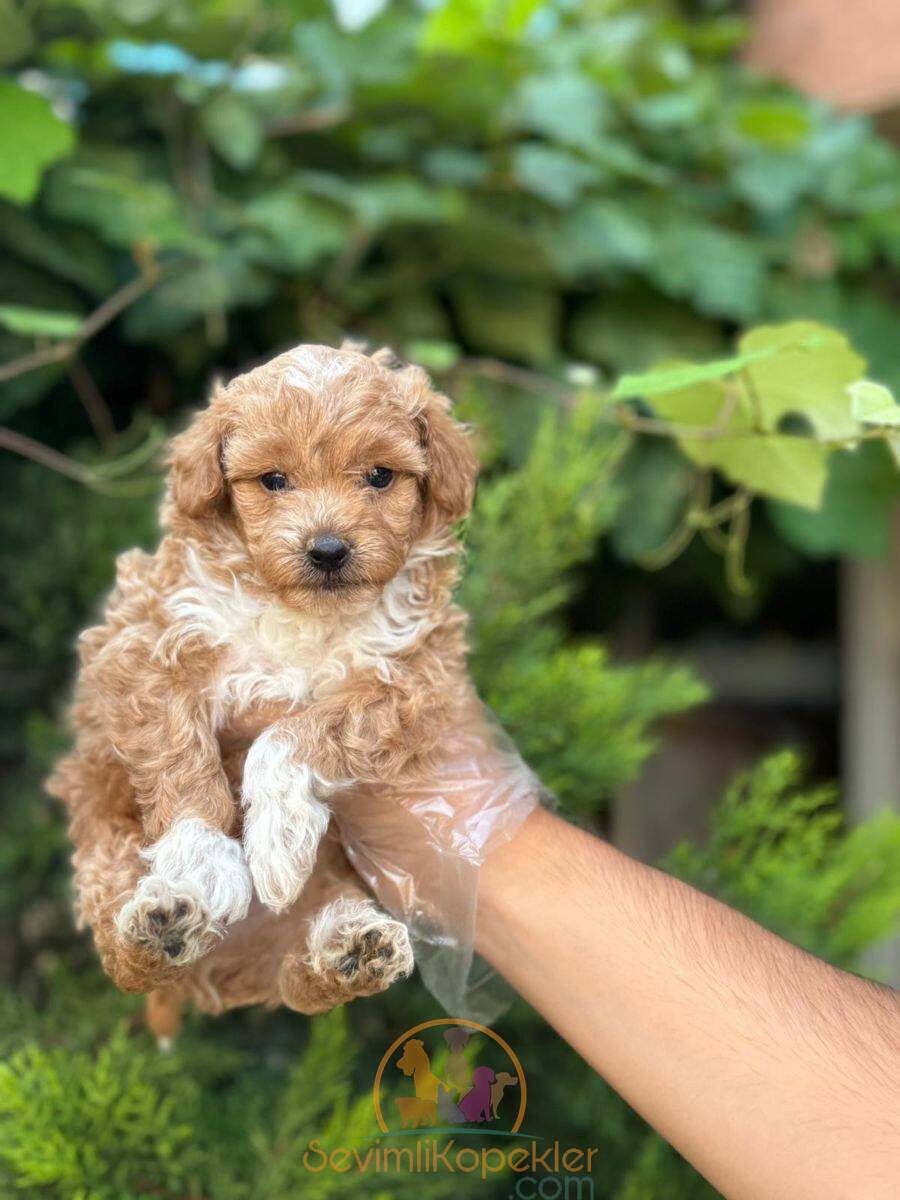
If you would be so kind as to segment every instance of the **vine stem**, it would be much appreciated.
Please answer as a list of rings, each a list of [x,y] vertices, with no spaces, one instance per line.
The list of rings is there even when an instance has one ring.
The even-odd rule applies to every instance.
[[[0,447],[38,463],[86,486],[93,486],[95,482],[94,474],[91,470],[75,460],[23,434],[5,427],[0,427]]]
[[[75,336],[20,357],[0,366],[0,383],[4,383],[30,371],[69,359],[86,342],[114,320],[158,282],[159,272],[153,269],[136,277],[113,294],[88,316]]]

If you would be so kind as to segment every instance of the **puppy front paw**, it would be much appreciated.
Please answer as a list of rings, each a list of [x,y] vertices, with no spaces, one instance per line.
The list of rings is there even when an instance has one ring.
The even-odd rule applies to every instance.
[[[295,762],[296,742],[286,731],[276,726],[260,736],[252,745],[244,766],[242,800],[245,811],[243,836],[244,852],[257,895],[262,903],[276,912],[284,911],[296,900],[313,870],[320,841],[329,822],[329,810],[317,797],[317,793],[326,794],[331,789],[307,764]]]
[[[151,875],[142,879],[134,896],[121,909],[116,919],[117,930],[126,941],[163,957],[173,967],[184,967],[196,961],[209,952],[220,936],[220,929],[201,898],[199,891],[187,882],[170,882],[161,876]]]

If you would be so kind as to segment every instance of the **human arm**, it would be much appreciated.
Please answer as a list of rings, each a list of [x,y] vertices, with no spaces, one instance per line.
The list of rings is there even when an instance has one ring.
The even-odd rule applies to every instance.
[[[527,818],[515,838],[489,855],[479,874],[476,947],[582,1056],[730,1200],[880,1200],[895,1196],[900,1178],[900,999],[894,992],[835,969],[775,936],[725,905],[652,868],[643,865],[542,809]]]

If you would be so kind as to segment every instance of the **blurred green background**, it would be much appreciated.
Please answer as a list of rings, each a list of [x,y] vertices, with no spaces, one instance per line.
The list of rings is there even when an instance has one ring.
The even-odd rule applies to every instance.
[[[416,981],[324,1020],[251,1012],[192,1022],[174,1055],[161,1058],[140,1026],[140,1003],[115,993],[71,923],[65,825],[40,783],[62,746],[75,636],[97,611],[121,548],[155,542],[161,440],[202,400],[212,381],[292,343],[362,336],[427,366],[473,424],[483,468],[461,598],[472,615],[473,670],[480,688],[569,813],[839,964],[891,977],[900,906],[900,819],[886,811],[900,798],[900,556],[897,533],[896,405],[886,392],[851,399],[845,386],[866,376],[900,389],[900,348],[894,312],[900,244],[900,156],[869,116],[840,114],[742,65],[751,14],[734,4],[658,0],[251,3],[247,0],[96,0],[39,4],[0,0],[0,449],[4,486],[0,510],[0,745],[3,787],[0,846],[0,1194],[32,1197],[272,1200],[294,1197],[510,1194],[511,1181],[311,1175],[301,1161],[310,1137],[342,1145],[373,1132],[369,1085],[382,1050],[407,1026],[440,1014]],[[714,1193],[520,1002],[499,1025],[529,1074],[528,1130],[600,1150],[594,1193],[610,1200],[670,1200]],[[667,362],[722,360],[735,346],[774,357],[725,363],[712,383],[696,374],[654,399],[646,378],[613,394],[617,378]],[[747,416],[746,442],[697,442],[683,428]],[[850,340],[811,325],[784,350],[783,321],[823,322]],[[730,417],[706,404],[717,386]]]

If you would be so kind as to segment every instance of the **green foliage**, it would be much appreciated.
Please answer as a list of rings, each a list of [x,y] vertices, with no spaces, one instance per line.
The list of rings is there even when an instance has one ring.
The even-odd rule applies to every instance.
[[[787,540],[811,555],[885,553],[894,501],[900,489],[896,430],[900,409],[888,388],[863,378],[866,364],[839,332],[811,322],[794,322],[785,325],[753,328],[741,336],[735,356],[701,364],[663,364],[648,372],[622,376],[612,393],[612,402],[641,398],[662,420],[648,422],[625,406],[613,410],[626,427],[671,439],[688,462],[708,473],[712,468],[739,490],[729,499],[710,508],[711,482],[701,474],[686,487],[669,457],[662,474],[650,485],[654,493],[653,522],[667,535],[656,555],[665,564],[686,548],[697,531],[720,541],[739,587],[749,528],[750,503],[756,495],[770,500],[775,525]],[[655,554],[639,521],[637,533],[617,540],[619,552],[648,564]],[[631,488],[640,480],[640,464],[650,464],[650,455],[632,455]],[[725,538],[718,527],[731,523]]]
[[[900,817],[887,813],[847,831],[833,787],[801,789],[803,769],[796,755],[786,751],[766,759],[756,770],[739,778],[728,791],[715,816],[710,844],[704,851],[684,845],[673,852],[666,865],[673,873],[739,907],[767,926],[829,960],[848,967],[858,965],[862,950],[897,933],[900,923]]]
[[[322,1200],[335,1196],[410,1196],[473,1195],[475,1184],[449,1176],[385,1175],[308,1171],[303,1158],[313,1139],[325,1149],[361,1146],[377,1132],[369,1089],[354,1092],[353,1073],[356,1054],[342,1011],[313,1021],[308,1045],[275,1070],[253,1065],[251,1058],[186,1037],[171,1056],[160,1054],[145,1035],[128,1034],[122,1022],[109,1036],[81,1003],[68,1027],[60,1024],[61,1004],[44,1015],[0,992],[0,1045],[9,1031],[18,1041],[0,1061],[0,1181],[5,1195],[40,1196],[55,1200],[132,1200],[150,1194],[175,1198],[190,1194],[224,1200],[291,1200],[300,1194]],[[87,1047],[73,1049],[71,1027],[75,1023]],[[227,1083],[224,1098],[216,1094]]]
[[[198,1089],[164,1057],[137,1053],[121,1029],[94,1056],[58,1048],[44,1049],[31,1043],[14,1052],[0,1067],[0,1179],[6,1176],[6,1185],[25,1193],[72,1198],[90,1195],[98,1200],[129,1200],[152,1187],[173,1193],[187,1185],[195,1152],[192,1146],[193,1127],[184,1117],[198,1106]]]
[[[627,340],[638,340],[673,298],[699,315],[713,343],[722,319],[749,323],[775,314],[786,284],[799,284],[811,298],[809,316],[828,288],[851,289],[880,258],[893,262],[900,226],[898,155],[859,119],[840,118],[745,72],[732,59],[744,28],[730,16],[686,16],[674,0],[570,6],[466,0],[428,12],[402,0],[371,7],[341,21],[321,2],[305,8],[301,21],[292,6],[270,3],[261,18],[242,0],[214,5],[82,3],[17,10],[9,60],[35,70],[32,93],[10,82],[0,96],[0,149],[8,159],[27,129],[28,153],[15,157],[26,176],[14,198],[27,203],[43,249],[3,234],[11,253],[55,278],[70,278],[62,248],[77,229],[98,266],[120,274],[128,268],[120,252],[165,257],[173,272],[164,306],[149,296],[128,326],[132,338],[153,342],[171,362],[176,334],[187,330],[204,360],[215,354],[202,335],[205,312],[261,308],[291,297],[279,337],[351,325],[403,340],[415,335],[416,307],[438,297],[472,349],[533,362],[559,362],[573,333],[601,365],[615,365],[616,352],[603,339],[604,312],[590,319],[599,335],[590,337],[573,299],[601,294],[621,300],[616,317]],[[898,352],[870,326],[861,343],[880,373],[894,371]],[[868,300],[888,319],[890,295],[875,278]],[[182,283],[205,271],[204,297]],[[38,178],[53,159],[42,196],[34,196]]]
[[[654,744],[647,731],[650,722],[704,700],[705,690],[688,671],[651,663],[634,667],[612,666],[603,648],[595,640],[565,638],[565,607],[577,589],[576,569],[590,559],[597,538],[611,525],[620,497],[613,478],[626,443],[621,435],[604,432],[598,399],[586,393],[568,414],[550,412],[541,420],[528,456],[518,470],[488,479],[480,489],[467,540],[468,562],[460,597],[473,618],[473,673],[481,691],[550,788],[567,804],[589,813],[620,784],[633,778]]]
[[[0,79],[0,143],[5,168],[0,179],[0,196],[22,204],[30,202],[38,191],[42,174],[48,165],[68,153],[76,143],[73,129],[54,114],[47,100],[5,79]]]

